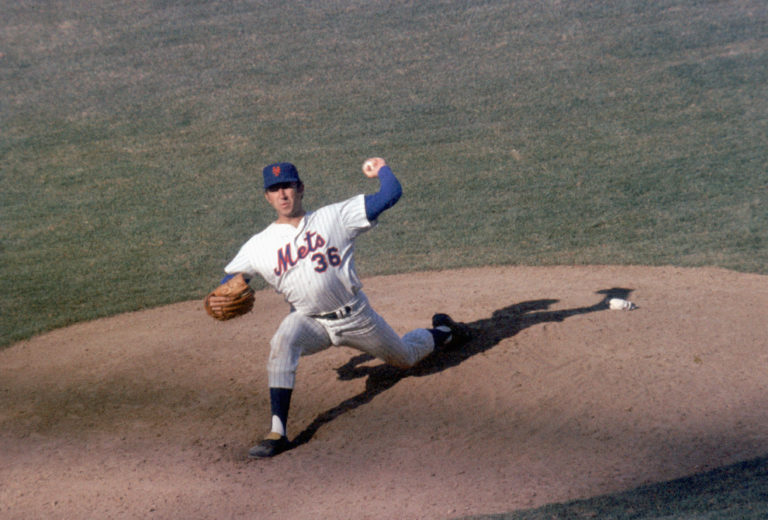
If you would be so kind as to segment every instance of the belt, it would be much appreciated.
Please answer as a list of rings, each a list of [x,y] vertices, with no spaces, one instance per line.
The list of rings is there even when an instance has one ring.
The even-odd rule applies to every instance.
[[[349,315],[352,311],[354,307],[348,305],[335,311],[330,313],[310,315],[311,318],[319,319],[332,320],[341,319]]]

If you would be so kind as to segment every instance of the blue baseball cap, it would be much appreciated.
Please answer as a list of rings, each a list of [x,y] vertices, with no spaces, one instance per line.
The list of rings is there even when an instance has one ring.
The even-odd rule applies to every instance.
[[[263,169],[264,189],[267,190],[270,186],[281,183],[296,182],[301,182],[296,168],[293,164],[286,162],[281,162],[268,165]]]

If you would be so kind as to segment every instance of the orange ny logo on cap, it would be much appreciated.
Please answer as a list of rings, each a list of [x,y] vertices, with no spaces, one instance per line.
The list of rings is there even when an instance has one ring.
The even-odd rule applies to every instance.
[[[274,165],[272,168],[272,172],[275,177],[276,175],[276,177],[280,175],[280,166],[278,165]]]

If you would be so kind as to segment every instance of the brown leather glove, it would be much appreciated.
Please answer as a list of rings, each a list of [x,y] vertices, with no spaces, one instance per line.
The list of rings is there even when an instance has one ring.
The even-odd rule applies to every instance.
[[[250,287],[242,274],[238,274],[219,286],[206,296],[204,303],[205,310],[209,315],[218,320],[225,321],[250,312],[253,308],[255,299],[254,294],[254,290]]]

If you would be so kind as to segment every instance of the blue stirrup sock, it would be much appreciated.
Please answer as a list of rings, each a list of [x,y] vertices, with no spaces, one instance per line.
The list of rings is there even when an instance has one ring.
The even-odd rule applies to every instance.
[[[274,387],[270,389],[270,398],[272,418],[272,427],[271,432],[278,433],[283,436],[286,436],[287,420],[290,404],[292,392],[292,388],[278,388]]]
[[[441,326],[433,329],[428,329],[431,334],[432,334],[435,345],[435,349],[436,348],[443,346],[449,342],[452,338],[452,334],[450,329],[445,326]]]

